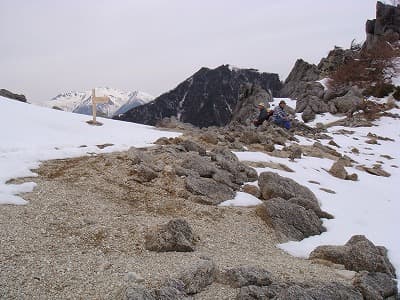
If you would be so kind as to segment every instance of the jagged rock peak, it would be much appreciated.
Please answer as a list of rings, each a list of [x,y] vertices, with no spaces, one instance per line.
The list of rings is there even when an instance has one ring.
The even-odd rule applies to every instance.
[[[232,114],[239,100],[240,91],[242,86],[246,84],[255,84],[275,95],[281,89],[282,83],[280,82],[278,74],[259,72],[255,69],[242,69],[234,67],[230,65],[222,65],[214,69],[206,68],[202,68],[175,88],[157,98],[151,103],[135,108],[116,118],[117,119],[145,124],[154,125],[163,118],[175,116],[179,121],[192,124],[199,127],[219,126],[223,126],[231,121]]]
[[[400,38],[400,5],[395,6],[378,1],[376,5],[376,19],[367,20],[366,25],[366,29],[367,39],[365,45],[367,49],[371,49],[381,41],[389,40],[391,42],[398,41]]]

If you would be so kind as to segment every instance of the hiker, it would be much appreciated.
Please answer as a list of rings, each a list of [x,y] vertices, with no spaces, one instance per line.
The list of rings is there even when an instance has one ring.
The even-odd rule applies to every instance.
[[[260,112],[259,111],[259,115],[257,119],[253,120],[253,124],[257,127],[261,125],[262,123],[270,118],[272,114],[272,111],[268,109],[266,109],[264,103],[259,103],[258,106],[257,106]]]
[[[287,114],[284,109],[286,105],[285,101],[281,100],[283,101],[280,101],[279,106],[274,109],[272,117],[272,121],[277,125],[283,127],[287,129],[290,129],[291,126],[290,121]]]

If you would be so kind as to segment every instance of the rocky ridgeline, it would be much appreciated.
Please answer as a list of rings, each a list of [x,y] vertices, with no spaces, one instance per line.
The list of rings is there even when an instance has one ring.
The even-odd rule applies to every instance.
[[[16,94],[5,89],[0,89],[0,96],[14,100],[16,100],[22,102],[27,102],[27,100],[25,96],[21,94]]]
[[[323,85],[320,80],[329,77],[342,66],[353,60],[357,60],[361,57],[368,56],[371,51],[378,51],[382,46],[382,42],[388,42],[394,43],[399,41],[400,37],[400,7],[391,6],[378,2],[376,9],[376,19],[367,21],[366,26],[367,41],[362,45],[352,45],[352,49],[344,49],[337,47],[330,51],[327,57],[322,59],[318,65],[311,64],[301,59],[297,60],[292,70],[284,83],[280,96],[285,97],[289,97],[297,100],[296,108],[296,112],[302,113],[302,118],[305,123],[314,119],[316,114],[329,112],[333,114],[352,114],[359,110],[372,112],[371,115],[378,113],[384,112],[387,108],[371,103],[371,107],[366,107],[366,103],[363,102],[365,90],[350,82],[338,86],[332,87],[327,80]],[[374,86],[375,82],[371,82],[370,86]]]
[[[228,65],[223,65],[215,69],[203,68],[181,83],[174,89],[160,96],[150,103],[133,109],[116,118],[121,120],[151,125],[155,125],[159,121],[166,117],[175,117],[180,121],[192,124],[199,127],[218,126],[222,126],[231,121],[233,111],[237,108],[240,91],[242,86],[248,84],[257,84],[271,95],[277,93],[281,87],[281,83],[277,74],[267,73],[261,73],[253,69],[241,69],[233,68]]]

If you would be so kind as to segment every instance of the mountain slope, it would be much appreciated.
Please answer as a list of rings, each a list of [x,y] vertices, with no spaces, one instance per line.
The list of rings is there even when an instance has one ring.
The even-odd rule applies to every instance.
[[[202,68],[192,76],[180,84],[174,89],[160,96],[150,103],[133,109],[118,117],[121,120],[151,125],[155,125],[157,121],[167,117],[175,116],[181,121],[201,127],[215,126],[221,126],[226,124],[231,120],[232,112],[235,108],[239,98],[239,91],[242,85],[246,83],[252,83],[260,85],[265,90],[270,90],[274,95],[281,87],[281,83],[277,74],[267,73],[261,73],[253,69],[243,69],[233,68],[228,65],[223,65],[214,69]]]
[[[154,97],[141,91],[126,92],[110,88],[96,88],[96,95],[101,96],[109,96],[111,100],[107,103],[97,105],[97,110],[100,115],[110,117],[123,113],[133,108],[147,103],[153,100]],[[56,108],[66,111],[90,115],[92,114],[92,108],[91,97],[92,91],[76,92],[74,91],[61,94],[46,102],[45,106]]]

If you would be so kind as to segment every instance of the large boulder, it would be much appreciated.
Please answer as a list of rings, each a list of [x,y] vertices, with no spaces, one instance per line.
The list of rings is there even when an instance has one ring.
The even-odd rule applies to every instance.
[[[262,268],[250,266],[243,266],[241,267],[233,268],[224,270],[219,272],[217,278],[218,282],[224,284],[229,285],[236,288],[252,285],[259,286],[263,286],[270,285],[272,282],[271,278],[271,274],[266,270]]]
[[[236,155],[227,149],[221,147],[217,147],[212,150],[210,154],[212,161],[214,161],[218,167],[222,169],[227,171],[233,175],[233,182],[237,184],[241,185],[246,182],[254,181],[258,179],[258,175],[255,169],[247,166],[239,161]]]
[[[185,220],[181,219],[172,220],[166,224],[153,227],[149,229],[145,236],[145,249],[158,252],[167,252],[171,251],[182,252],[189,252],[194,251],[195,247],[195,238],[191,228],[189,224]]]
[[[389,297],[396,297],[398,292],[397,285],[396,281],[387,274],[383,273],[373,273],[362,271],[356,275],[353,281],[353,286],[361,292],[365,299],[385,299]]]
[[[360,91],[354,88],[347,92],[347,94],[341,97],[338,97],[330,101],[335,105],[338,113],[347,113],[362,105],[363,101],[363,97]]]
[[[225,184],[221,183],[209,178],[197,177],[193,176],[189,176],[185,178],[185,186],[188,191],[195,195],[203,196],[207,197],[208,204],[216,205],[226,200],[234,199],[235,193],[232,188]]]
[[[266,223],[275,229],[281,240],[301,240],[307,237],[320,234],[327,230],[322,226],[322,222],[318,217],[313,210],[305,208],[301,206],[281,198],[274,198],[264,202],[264,203],[257,208],[257,213]]]
[[[258,182],[263,199],[267,200],[272,198],[279,197],[284,199],[288,199],[298,197],[304,198],[308,199],[313,200],[318,204],[317,198],[311,190],[304,186],[289,178],[281,176],[279,174],[271,172],[264,172],[260,174]]]
[[[364,271],[385,273],[395,278],[395,270],[393,266],[390,262],[387,256],[387,251],[385,247],[380,246],[376,246],[363,235],[355,235],[343,246],[318,246],[310,255],[310,259],[323,259],[338,264],[344,265],[346,269],[356,271]]]

